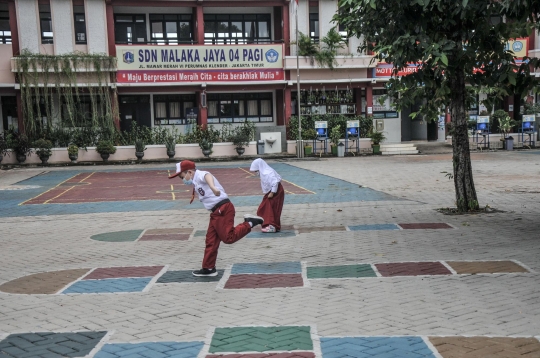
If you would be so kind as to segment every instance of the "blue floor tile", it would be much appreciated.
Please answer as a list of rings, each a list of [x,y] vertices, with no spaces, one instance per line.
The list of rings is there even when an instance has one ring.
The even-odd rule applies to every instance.
[[[110,279],[88,280],[79,281],[70,286],[62,292],[63,294],[76,293],[104,293],[127,292],[142,292],[151,280],[153,277],[141,277],[139,278],[126,278]]]
[[[354,337],[332,338],[321,338],[322,358],[406,358],[435,358],[433,352],[425,343],[421,337]]]
[[[192,358],[197,357],[203,346],[204,342],[193,341],[195,342],[153,342],[135,343],[131,344],[127,343],[117,343],[105,344],[99,352],[95,356],[95,358],[128,358],[132,357],[165,358]]]

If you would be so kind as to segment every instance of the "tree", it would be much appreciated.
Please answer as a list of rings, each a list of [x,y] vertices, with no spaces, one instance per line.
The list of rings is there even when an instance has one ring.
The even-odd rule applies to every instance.
[[[422,114],[427,120],[436,118],[443,108],[449,108],[454,132],[452,137],[453,147],[453,174],[458,212],[463,212],[478,209],[479,205],[474,185],[467,129],[468,116],[466,110],[471,102],[474,90],[483,87],[496,88],[499,95],[531,89],[535,79],[529,75],[530,69],[536,67],[538,59],[523,58],[523,62],[516,62],[512,51],[506,47],[509,40],[529,36],[532,30],[538,27],[538,17],[534,15],[540,13],[540,0],[339,0],[339,10],[333,20],[344,26],[349,36],[364,37],[359,51],[374,51],[376,59],[394,64],[393,74],[387,86],[389,95],[399,95],[397,105],[402,108],[421,101],[420,110],[413,115]],[[419,64],[418,71],[398,78],[398,71],[403,70],[411,63]]]

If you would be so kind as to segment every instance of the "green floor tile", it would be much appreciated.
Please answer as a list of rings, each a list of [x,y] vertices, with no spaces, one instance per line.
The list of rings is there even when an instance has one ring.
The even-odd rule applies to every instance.
[[[307,267],[307,279],[332,278],[349,278],[372,277],[376,277],[376,275],[372,268],[370,264],[361,264],[357,265],[328,266]]]
[[[91,236],[91,239],[99,241],[110,242],[124,242],[135,241],[144,230],[129,230],[127,231],[121,231],[104,233]]]
[[[313,345],[310,333],[310,327],[306,326],[280,326],[278,327],[242,327],[216,328],[212,340],[209,351],[210,353],[227,352],[232,352],[236,353],[245,352],[263,352],[278,351],[313,350]]]

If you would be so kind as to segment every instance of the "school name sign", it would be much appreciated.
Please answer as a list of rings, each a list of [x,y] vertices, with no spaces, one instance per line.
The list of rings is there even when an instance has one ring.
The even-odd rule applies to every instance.
[[[203,46],[181,45],[170,45],[116,46],[118,70],[117,75],[117,82],[124,83],[144,83],[167,82],[179,83],[190,82],[224,82],[247,81],[272,81],[284,79],[283,60],[283,45],[209,45]]]

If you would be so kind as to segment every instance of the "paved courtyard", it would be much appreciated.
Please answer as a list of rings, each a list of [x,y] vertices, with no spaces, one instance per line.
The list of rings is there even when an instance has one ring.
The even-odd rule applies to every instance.
[[[268,234],[256,230],[234,245],[221,245],[217,261],[218,277],[194,278],[189,271],[200,268],[209,213],[197,201],[189,206],[190,188],[166,177],[175,164],[14,169],[0,172],[0,357],[98,357],[288,358],[307,357],[330,358],[397,357],[540,357],[540,150],[524,152],[472,153],[474,176],[480,203],[502,211],[487,214],[451,216],[439,213],[435,209],[454,206],[454,183],[445,175],[452,171],[451,154],[384,157],[359,157],[309,161],[273,161],[269,162],[283,177],[287,191],[280,233]],[[245,213],[254,213],[262,197],[258,192],[258,178],[249,177],[247,162],[204,163],[199,166],[214,173],[223,183],[235,205],[238,224]]]

